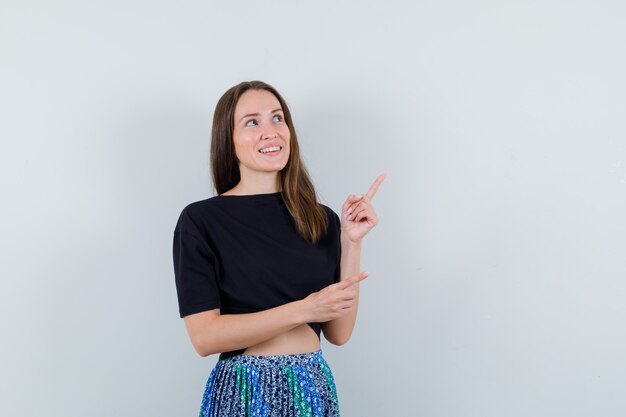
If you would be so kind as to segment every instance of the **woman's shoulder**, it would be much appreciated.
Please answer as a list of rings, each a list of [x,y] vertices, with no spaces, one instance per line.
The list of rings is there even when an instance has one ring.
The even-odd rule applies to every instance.
[[[174,231],[196,231],[206,225],[210,221],[215,219],[221,213],[216,208],[216,195],[205,199],[194,201],[185,205],[180,212],[176,226]]]
[[[201,217],[205,215],[212,210],[216,209],[218,199],[218,195],[203,199],[191,202],[184,206],[180,214],[185,214],[189,216],[196,217]]]
[[[333,221],[332,220],[334,219],[338,221],[340,219],[337,213],[330,207],[324,204],[320,203],[319,203],[329,216],[329,220]]]
[[[210,209],[215,206],[219,196],[214,196],[191,202],[184,206],[183,211],[194,212],[200,212],[204,210]]]

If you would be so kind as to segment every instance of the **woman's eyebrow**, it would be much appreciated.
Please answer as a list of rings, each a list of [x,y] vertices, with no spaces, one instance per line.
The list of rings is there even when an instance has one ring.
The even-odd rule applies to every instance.
[[[259,113],[251,113],[253,114],[248,114],[240,118],[240,121],[245,118],[251,116],[257,116],[261,114]],[[283,109],[279,108],[274,110],[270,113],[274,113],[278,111],[283,111],[281,110]]]

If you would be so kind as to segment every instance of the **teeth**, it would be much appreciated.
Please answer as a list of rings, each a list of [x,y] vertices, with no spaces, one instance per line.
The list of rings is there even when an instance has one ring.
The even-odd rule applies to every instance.
[[[279,146],[276,146],[272,147],[264,148],[260,150],[259,151],[259,152],[264,153],[276,151],[280,150],[282,148]]]

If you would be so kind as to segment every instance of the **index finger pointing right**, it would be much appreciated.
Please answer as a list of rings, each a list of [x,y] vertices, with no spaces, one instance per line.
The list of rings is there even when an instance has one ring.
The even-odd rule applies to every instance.
[[[345,289],[352,285],[353,285],[363,280],[369,276],[369,272],[365,271],[363,271],[356,275],[351,276],[346,279],[347,280],[341,281],[339,282],[340,286],[341,289]]]

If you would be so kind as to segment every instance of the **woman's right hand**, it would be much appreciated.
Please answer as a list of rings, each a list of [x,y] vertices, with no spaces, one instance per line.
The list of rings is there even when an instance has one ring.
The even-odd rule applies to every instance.
[[[370,274],[367,272],[360,272],[359,274],[351,276],[346,279],[328,286],[317,292],[312,293],[302,300],[305,306],[305,315],[307,318],[306,322],[325,322],[333,320],[342,316],[352,311],[356,300],[357,292],[353,285],[365,279]]]

